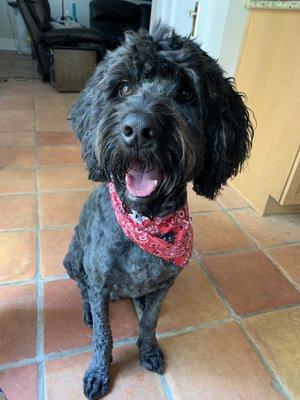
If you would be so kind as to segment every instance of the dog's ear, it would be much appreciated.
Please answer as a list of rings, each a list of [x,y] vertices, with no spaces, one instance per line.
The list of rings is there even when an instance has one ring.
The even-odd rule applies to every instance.
[[[203,128],[205,139],[205,151],[201,171],[193,180],[193,188],[197,194],[202,195],[210,199],[214,199],[219,193],[221,188],[230,177],[237,175],[250,152],[253,135],[253,128],[249,116],[249,111],[243,101],[243,95],[236,90],[233,79],[225,78],[221,69],[214,60],[206,55],[208,63],[206,68],[206,72],[202,77],[203,111]]]
[[[97,138],[97,129],[105,102],[104,99],[102,87],[106,68],[105,67],[105,61],[97,66],[94,74],[72,107],[69,116],[70,124],[73,131],[81,143],[81,148],[82,156],[86,164],[89,174],[89,179],[96,181],[101,181],[105,180],[105,175],[101,170],[100,166],[95,153],[95,142]]]

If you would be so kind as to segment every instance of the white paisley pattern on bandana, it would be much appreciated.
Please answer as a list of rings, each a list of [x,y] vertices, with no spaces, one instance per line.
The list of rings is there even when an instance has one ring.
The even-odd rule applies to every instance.
[[[118,196],[113,183],[109,182],[109,190],[113,208],[118,222],[127,237],[144,250],[149,253],[182,267],[186,267],[191,256],[193,239],[193,233],[189,214],[188,205],[186,204],[175,212],[164,217],[145,218],[139,222],[128,213],[126,211],[121,201]]]

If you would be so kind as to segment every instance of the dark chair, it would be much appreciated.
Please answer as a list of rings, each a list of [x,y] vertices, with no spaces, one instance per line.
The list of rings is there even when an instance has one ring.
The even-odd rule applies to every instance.
[[[135,31],[141,28],[149,29],[151,9],[151,3],[138,5],[131,2],[119,0],[92,0],[90,3],[90,25],[91,27],[100,31],[109,47],[116,47],[121,41],[126,30],[133,30]]]
[[[39,71],[45,81],[50,79],[50,65],[51,59],[50,48],[96,50],[98,61],[102,58],[106,50],[103,35],[98,31],[94,29],[84,28],[70,28],[54,29],[51,25],[51,12],[48,0],[16,0],[32,40],[33,47],[39,66]]]

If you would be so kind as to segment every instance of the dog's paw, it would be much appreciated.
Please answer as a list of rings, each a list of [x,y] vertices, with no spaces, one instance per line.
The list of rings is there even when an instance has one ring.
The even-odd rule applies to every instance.
[[[140,365],[144,367],[146,369],[150,371],[155,372],[159,374],[163,374],[164,372],[164,355],[158,344],[154,345],[140,346],[139,351],[139,355]]]
[[[109,387],[109,374],[100,370],[89,368],[86,372],[83,381],[83,386],[84,394],[88,400],[97,400],[101,398],[107,394]]]
[[[83,309],[83,317],[84,323],[87,327],[92,328],[93,328],[93,320],[91,311],[90,307],[87,307]]]

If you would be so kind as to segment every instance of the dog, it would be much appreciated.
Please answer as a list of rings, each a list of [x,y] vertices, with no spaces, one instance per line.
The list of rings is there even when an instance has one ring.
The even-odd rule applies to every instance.
[[[233,80],[226,78],[220,66],[192,40],[179,36],[169,27],[158,24],[150,34],[144,30],[126,33],[123,43],[115,51],[108,51],[72,108],[70,114],[70,124],[81,145],[82,154],[91,180],[104,183],[91,194],[84,206],[64,263],[69,276],[77,282],[83,299],[83,314],[85,323],[93,329],[93,355],[83,380],[84,395],[91,400],[104,396],[109,388],[109,372],[112,359],[112,338],[108,316],[109,300],[128,297],[136,300],[141,309],[138,342],[140,365],[161,375],[164,370],[164,357],[156,338],[156,327],[160,310],[165,296],[191,255],[192,235],[187,206],[187,183],[191,181],[197,194],[213,200],[230,177],[236,175],[249,155],[253,136],[253,128],[242,95],[236,90]]]

